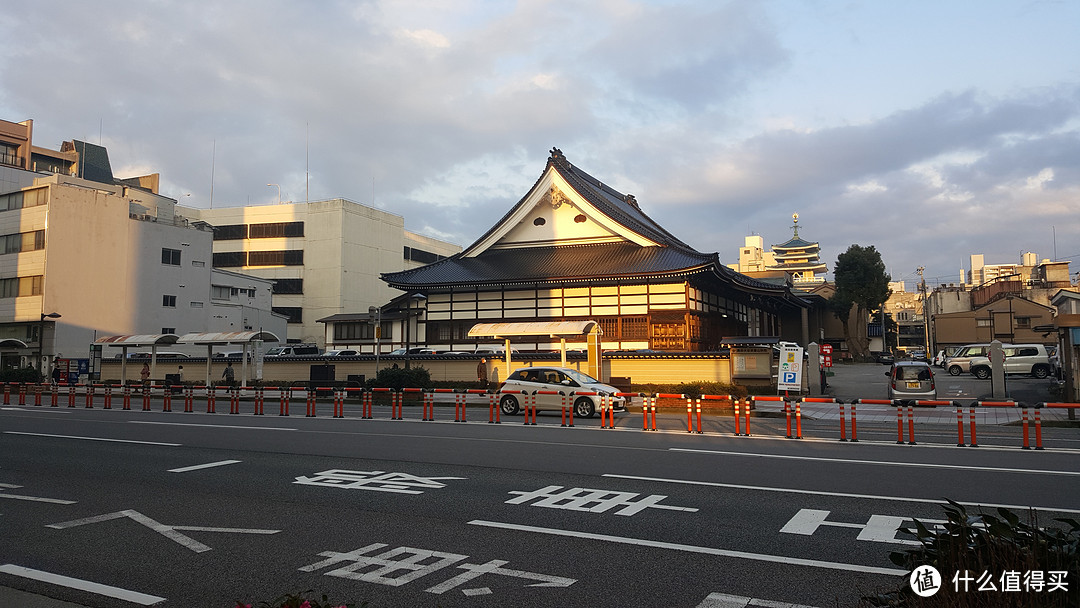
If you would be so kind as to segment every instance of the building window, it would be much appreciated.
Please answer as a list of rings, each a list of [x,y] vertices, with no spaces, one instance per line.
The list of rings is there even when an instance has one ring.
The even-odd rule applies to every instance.
[[[276,251],[252,251],[248,252],[247,266],[278,266],[303,265],[303,250],[278,250]]]
[[[4,298],[19,297],[41,295],[43,292],[43,283],[44,277],[40,275],[34,276],[0,279],[0,298]]]
[[[976,319],[976,326],[979,327],[990,327],[991,323],[990,319]]]
[[[0,236],[0,253],[17,253],[44,249],[45,234],[43,229],[37,231],[6,235]]]
[[[17,146],[4,142],[0,142],[0,164],[15,166],[20,166],[19,159],[17,154],[18,148]]]
[[[213,226],[214,240],[241,240],[247,238],[247,225],[243,224],[236,225]]]
[[[298,279],[276,279],[271,293],[278,294],[303,294],[303,279],[296,278]]]
[[[47,203],[48,192],[47,188],[40,188],[38,189],[16,192],[0,196],[0,211],[7,210],[14,210],[29,207],[44,205]]]
[[[212,285],[211,298],[215,300],[230,300],[230,288],[226,286]]]
[[[162,306],[167,307],[176,308],[176,295],[163,295]]]
[[[161,329],[161,333],[164,334],[176,334],[176,328],[172,327],[166,327]]]
[[[196,260],[192,262],[192,266],[195,267],[205,267],[205,262]]]
[[[190,302],[190,307],[193,308],[202,308],[204,307],[204,303],[200,301],[194,301]]]
[[[259,238],[304,237],[304,222],[300,221],[290,222],[251,224],[249,228],[248,238],[254,239]]]
[[[417,262],[425,264],[433,263],[445,257],[430,252],[415,248],[405,246],[404,249],[404,260]]]
[[[246,252],[223,252],[223,253],[213,253],[213,266],[218,268],[237,267],[241,267],[246,265],[247,257]]]
[[[1016,317],[1015,322],[1016,320],[1016,328],[1031,328],[1031,317]]]
[[[162,264],[177,266],[181,265],[181,251],[167,248],[162,248],[161,253],[161,260]]]
[[[272,312],[286,316],[288,323],[302,323],[302,307],[272,307]]]

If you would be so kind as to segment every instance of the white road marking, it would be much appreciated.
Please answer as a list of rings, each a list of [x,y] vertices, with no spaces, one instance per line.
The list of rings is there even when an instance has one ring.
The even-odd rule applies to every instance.
[[[183,534],[181,534],[176,530],[193,531],[259,534],[274,534],[281,531],[279,530],[224,528],[167,525],[159,522],[134,510],[124,510],[122,511],[79,519],[46,526],[55,529],[65,529],[78,526],[97,523],[126,517],[135,521],[197,553],[209,551],[210,547]]]
[[[1053,475],[1080,476],[1080,471],[1059,471],[1017,468],[987,467],[925,463],[878,461],[851,459],[797,456],[698,449],[678,448],[670,448],[670,451],[763,458],[769,458],[793,460],[831,462],[888,466],[920,468],[930,468],[979,471],[1000,473],[1001,472]]]
[[[29,496],[3,493],[0,493],[0,498],[14,499],[21,500],[47,503],[54,504],[62,504],[66,505],[71,504],[76,504],[76,501]]]
[[[12,575],[67,587],[142,605],[148,606],[163,602],[166,598],[145,594],[120,588],[42,571],[10,564],[0,565],[0,572]]]
[[[4,431],[5,434],[59,438],[109,442],[130,443],[135,444],[164,446],[173,447],[179,447],[183,445],[178,443],[155,442],[119,439],[79,436],[38,433],[11,431]]]
[[[144,421],[130,420],[129,423],[136,424],[142,424],[172,426],[199,427],[208,428],[223,428],[238,429],[261,430],[286,431],[296,431],[296,428],[280,427],[255,426],[235,425],[200,424],[192,423],[178,423],[166,422]]]
[[[472,520],[468,524],[493,528],[546,534],[550,535],[608,542],[735,558],[791,565],[797,565],[846,571],[888,575],[906,575],[909,571],[900,569],[875,567],[856,564],[807,559],[698,546],[575,531],[480,520]]]
[[[179,473],[192,471],[215,467],[239,463],[242,461],[236,460],[226,460],[221,461],[172,469],[168,470],[168,472]]]
[[[738,596],[721,593],[712,593],[702,602],[695,608],[743,608],[752,607],[775,608],[816,608],[811,606]]]
[[[890,501],[922,503],[940,505],[946,505],[946,501],[939,499],[932,499],[861,494],[772,487],[673,479],[639,476],[612,474],[604,474],[603,477],[692,485],[785,493]],[[1080,513],[1080,509],[1024,505],[1017,505],[958,501],[961,505],[994,508],[1001,507],[1005,508],[1026,510],[1032,507],[1038,511],[1049,511],[1067,513]]]
[[[4,483],[0,483],[0,488],[12,489],[16,489],[22,487],[21,485],[10,484]]]

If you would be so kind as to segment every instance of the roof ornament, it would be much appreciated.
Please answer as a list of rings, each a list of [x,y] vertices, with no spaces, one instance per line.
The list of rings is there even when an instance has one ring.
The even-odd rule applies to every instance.
[[[799,238],[798,229],[798,222],[799,216],[797,212],[792,215],[794,223],[792,227],[794,232],[793,238]]]
[[[565,163],[566,159],[560,149],[553,147],[550,152],[551,156],[550,157],[551,160],[556,162]]]
[[[634,195],[632,194],[625,194],[625,202],[627,203],[636,209],[640,210],[639,206]]]

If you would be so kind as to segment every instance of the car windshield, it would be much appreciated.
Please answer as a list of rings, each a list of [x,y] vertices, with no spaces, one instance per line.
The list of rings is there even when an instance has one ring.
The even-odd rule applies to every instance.
[[[931,372],[926,366],[900,366],[896,368],[896,380],[918,380],[922,381],[931,379]]]
[[[572,369],[568,369],[564,371],[568,377],[580,384],[597,384],[599,381],[584,373]]]
[[[276,347],[267,351],[266,355],[276,355],[281,353],[284,349],[281,347]]]

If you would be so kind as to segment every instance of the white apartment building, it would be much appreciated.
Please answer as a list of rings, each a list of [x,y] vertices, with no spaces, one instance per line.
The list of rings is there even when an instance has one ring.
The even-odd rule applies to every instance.
[[[107,152],[103,147],[77,141],[65,142],[59,152],[31,145],[32,123],[0,123],[0,237],[5,245],[0,249],[0,367],[37,367],[39,354],[47,366],[54,356],[90,358],[90,345],[98,338],[111,335],[236,331],[229,326],[259,322],[265,331],[284,336],[285,319],[269,310],[269,282],[212,271],[213,233],[209,226],[194,223],[176,214],[175,200],[156,194],[158,175],[121,180],[113,178]],[[252,293],[254,297],[232,300],[232,288]],[[213,286],[229,287],[229,296],[211,290]],[[259,291],[266,305],[260,309]]]
[[[272,309],[288,318],[287,341],[325,345],[325,325],[316,321],[337,314],[367,313],[369,307],[383,305],[401,294],[380,279],[380,274],[415,268],[462,251],[460,246],[406,231],[401,216],[345,199],[208,209],[182,208],[184,215],[213,226],[213,267],[274,280]]]

